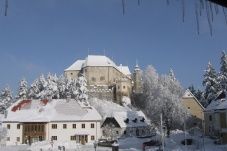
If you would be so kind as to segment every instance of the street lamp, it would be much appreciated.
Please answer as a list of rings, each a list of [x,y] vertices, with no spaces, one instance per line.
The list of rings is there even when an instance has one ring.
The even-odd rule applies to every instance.
[[[97,143],[97,141],[94,141],[94,145],[95,151],[96,151]]]

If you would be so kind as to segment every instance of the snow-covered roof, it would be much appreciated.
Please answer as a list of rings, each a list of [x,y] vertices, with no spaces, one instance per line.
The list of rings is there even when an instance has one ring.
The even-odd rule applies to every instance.
[[[118,66],[118,68],[123,74],[127,75],[131,75],[131,73],[128,67],[129,66]]]
[[[83,67],[94,66],[111,66],[117,68],[116,64],[110,59],[109,58],[105,56],[93,55],[88,55],[86,59],[85,58],[85,62],[83,66]]]
[[[204,109],[204,107],[202,105],[197,99],[191,92],[189,89],[186,89],[186,90],[182,98],[192,98],[199,104],[202,109]]]
[[[227,98],[223,98],[223,99],[214,100],[208,105],[204,111],[206,112],[210,111],[221,110],[227,109]]]
[[[72,99],[68,101],[64,99],[55,99],[57,100],[45,101],[47,102],[40,100],[28,100],[18,101],[12,105],[12,106],[7,109],[7,118],[3,119],[3,122],[14,122],[12,121],[19,122],[42,122],[61,121],[86,121],[101,120],[101,116],[100,115],[95,108],[91,107],[92,106],[85,107],[81,106],[76,100],[72,100]]]
[[[86,60],[77,60],[76,62],[71,65],[71,66],[66,69],[65,70],[65,71],[78,70],[80,71],[81,70],[83,65],[85,61]]]
[[[78,60],[69,67],[66,69],[65,70],[65,71],[80,70],[85,67],[90,67],[99,66],[106,67],[110,66],[115,68],[120,71],[124,74],[126,75],[130,75],[131,74],[129,69],[128,66],[116,66],[116,65],[112,60],[105,56],[97,55],[88,55],[85,60]]]
[[[120,126],[121,128],[126,127],[135,127],[148,126],[147,119],[143,112],[141,111],[127,111],[125,112],[114,112],[113,116]],[[124,122],[127,120],[128,118],[128,122]],[[132,122],[134,121],[133,120],[135,121],[136,118],[136,122]],[[145,119],[144,120],[144,121],[141,120]]]

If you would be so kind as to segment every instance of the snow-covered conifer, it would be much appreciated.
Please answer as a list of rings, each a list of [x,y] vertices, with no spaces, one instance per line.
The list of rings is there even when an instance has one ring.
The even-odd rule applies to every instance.
[[[82,73],[78,78],[76,82],[77,91],[75,92],[77,92],[76,97],[77,100],[81,102],[87,103],[88,95],[87,85],[87,81],[83,75]]]
[[[6,109],[12,104],[13,94],[13,93],[10,88],[9,85],[5,85],[7,86],[1,91],[0,102],[0,112],[3,113],[5,109]]]
[[[176,79],[176,77],[175,77],[173,69],[170,69],[170,71],[169,75],[171,80],[175,81]]]
[[[227,87],[227,56],[224,50],[223,50],[220,63],[221,64],[219,77],[218,78],[220,82],[219,81],[221,89],[221,90],[226,91]]]
[[[209,104],[215,97],[215,96],[219,90],[219,86],[217,78],[217,74],[215,70],[212,66],[210,62],[209,62],[207,67],[205,71],[203,83],[203,86],[205,86],[204,96],[205,100],[207,100]]]
[[[26,81],[24,77],[23,77],[19,83],[19,87],[17,95],[15,97],[17,100],[26,99],[28,94],[27,82]]]
[[[57,86],[58,85],[59,98],[62,99],[66,99],[66,89],[67,77],[62,75],[58,78]]]
[[[35,79],[37,80],[33,80],[35,81],[32,83],[30,88],[29,89],[28,94],[28,98],[35,99],[36,99],[40,98],[39,93],[40,95],[39,84],[39,79]]]

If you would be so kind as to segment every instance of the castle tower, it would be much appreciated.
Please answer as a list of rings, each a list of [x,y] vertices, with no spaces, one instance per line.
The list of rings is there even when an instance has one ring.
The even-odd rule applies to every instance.
[[[136,62],[136,64],[133,75],[134,86],[133,87],[134,92],[139,93],[143,92],[142,91],[142,76],[141,78],[142,74],[142,73],[138,65],[138,62]]]
[[[129,82],[127,78],[118,78],[120,79],[116,79],[116,100],[119,105],[121,102],[121,98],[124,96],[130,97],[131,94],[130,93],[131,88]]]

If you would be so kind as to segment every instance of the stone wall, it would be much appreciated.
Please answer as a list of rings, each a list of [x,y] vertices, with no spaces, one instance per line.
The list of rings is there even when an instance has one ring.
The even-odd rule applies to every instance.
[[[115,94],[115,90],[111,89],[90,89],[88,92],[89,98],[97,98],[102,100],[106,100],[115,102],[116,98]]]

